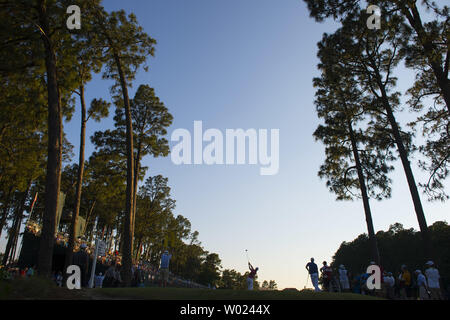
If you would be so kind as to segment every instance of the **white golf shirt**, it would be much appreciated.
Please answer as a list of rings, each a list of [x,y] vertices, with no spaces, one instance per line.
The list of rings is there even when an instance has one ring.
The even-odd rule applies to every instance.
[[[435,268],[431,267],[427,269],[426,268],[425,274],[428,281],[428,284],[429,288],[440,288],[439,282],[440,276],[438,270]]]
[[[341,281],[348,281],[347,270],[345,269],[339,269],[339,276]]]

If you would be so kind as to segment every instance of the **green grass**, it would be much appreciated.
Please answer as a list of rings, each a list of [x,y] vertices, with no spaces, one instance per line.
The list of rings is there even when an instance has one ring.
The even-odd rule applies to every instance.
[[[112,288],[94,289],[89,293],[98,299],[123,299],[146,300],[317,300],[361,300],[374,299],[376,298],[366,296],[348,293],[316,293],[309,290],[297,291],[256,291],[234,290],[224,290],[220,289],[216,290],[202,289],[168,288],[156,288]]]
[[[0,281],[0,300],[72,300],[113,300],[117,299],[124,300],[365,300],[377,299],[372,297],[347,293],[316,293],[310,290],[262,291],[230,290],[221,290],[174,288],[160,288],[156,287],[140,288],[113,288],[70,290],[58,287],[51,280],[34,277],[30,279],[20,279],[12,281]]]
[[[0,281],[0,300],[75,300],[88,298],[84,290],[78,290],[78,292],[64,288],[57,287],[51,280],[35,276],[32,278],[18,279],[11,281]]]

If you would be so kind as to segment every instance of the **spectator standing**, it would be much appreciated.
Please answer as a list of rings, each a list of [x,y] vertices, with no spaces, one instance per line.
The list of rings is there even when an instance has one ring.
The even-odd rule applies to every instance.
[[[114,287],[117,285],[116,280],[116,271],[115,262],[113,261],[111,261],[109,267],[105,273],[104,278],[102,283],[102,287],[108,288],[110,287]]]
[[[349,291],[350,288],[349,281],[347,273],[347,270],[346,270],[344,265],[341,264],[339,267],[339,278],[340,286],[342,291]]]
[[[320,292],[320,290],[318,286],[318,268],[317,264],[314,263],[314,258],[311,258],[310,261],[305,267],[308,271],[309,274],[311,278],[311,281],[314,287],[316,292]]]
[[[363,293],[361,291],[361,275],[357,273],[353,280],[352,291],[354,293],[359,294]]]
[[[427,268],[425,272],[425,273],[430,294],[432,300],[442,300],[442,297],[440,285],[440,277],[439,272],[437,268],[435,268],[434,263],[433,261],[428,261],[426,264]]]
[[[371,293],[367,286],[367,281],[370,276],[368,273],[365,272],[361,274],[360,278],[360,282],[361,292],[363,295],[367,295]]]
[[[102,275],[102,272],[101,272],[97,275],[96,275],[94,280],[95,288],[102,288],[103,283],[105,276]]]
[[[62,287],[63,281],[63,276],[61,271],[59,271],[56,275],[56,282],[59,287]]]
[[[138,265],[134,273],[133,281],[136,287],[144,287],[145,275],[143,269],[139,266]]]
[[[328,266],[326,261],[323,261],[323,265],[320,269],[320,270],[322,274],[323,284],[323,290],[326,291],[330,291],[331,289],[332,271],[331,267]]]
[[[119,263],[116,267],[115,272],[115,277],[114,279],[116,288],[117,287],[121,287],[122,285],[121,270],[121,266]]]
[[[411,275],[406,265],[402,265],[401,268],[401,272],[399,277],[400,287],[400,298],[404,300],[408,300],[411,296]]]
[[[384,280],[386,293],[385,292],[385,297],[388,299],[394,299],[395,295],[394,288],[395,284],[395,280],[391,272],[385,272]]]
[[[173,255],[169,254],[168,250],[165,250],[161,258],[159,276],[160,274],[160,286],[162,287],[166,287],[168,282],[169,276],[169,268],[170,260],[172,256]]]
[[[32,277],[34,274],[34,268],[36,267],[32,266],[34,267],[29,267],[26,274],[27,277]]]
[[[420,300],[428,300],[429,298],[427,281],[425,277],[422,273],[421,270],[416,270],[415,273],[417,277],[417,281],[416,281],[418,289],[418,296]]]

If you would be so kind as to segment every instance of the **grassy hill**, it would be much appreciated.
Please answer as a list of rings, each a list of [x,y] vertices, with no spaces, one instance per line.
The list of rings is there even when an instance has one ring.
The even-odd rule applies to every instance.
[[[0,300],[6,300],[10,299],[19,300],[41,299],[72,300],[114,300],[118,299],[125,300],[361,300],[374,299],[376,298],[366,296],[346,293],[316,293],[310,290],[260,291],[230,290],[189,289],[185,288],[159,288],[155,287],[143,288],[113,288],[70,290],[55,286],[51,281],[35,277],[31,279],[17,280],[10,282],[4,282],[0,283]]]
[[[365,300],[374,298],[361,295],[346,293],[316,293],[310,290],[294,291],[253,291],[216,289],[218,290],[198,289],[174,288],[110,288],[106,289],[92,289],[90,294],[98,299],[138,299],[161,300]]]

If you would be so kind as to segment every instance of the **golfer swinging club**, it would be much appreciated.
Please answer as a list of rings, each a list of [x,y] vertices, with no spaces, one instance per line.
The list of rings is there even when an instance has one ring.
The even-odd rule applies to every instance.
[[[248,290],[253,290],[253,281],[256,276],[256,274],[259,268],[253,268],[249,260],[248,252],[247,248],[245,251],[246,253],[248,264],[250,271],[250,272],[247,278],[247,282]]]
[[[253,281],[256,276],[256,274],[259,269],[258,267],[254,268],[253,267],[249,261],[248,263],[248,267],[249,265],[250,272],[247,278],[247,282],[248,290],[253,290]]]
[[[314,262],[314,258],[311,258],[310,262],[308,264],[307,262],[306,268],[308,271],[311,278],[311,281],[315,289],[315,292],[319,292],[321,291],[318,286],[318,268],[316,264]]]

